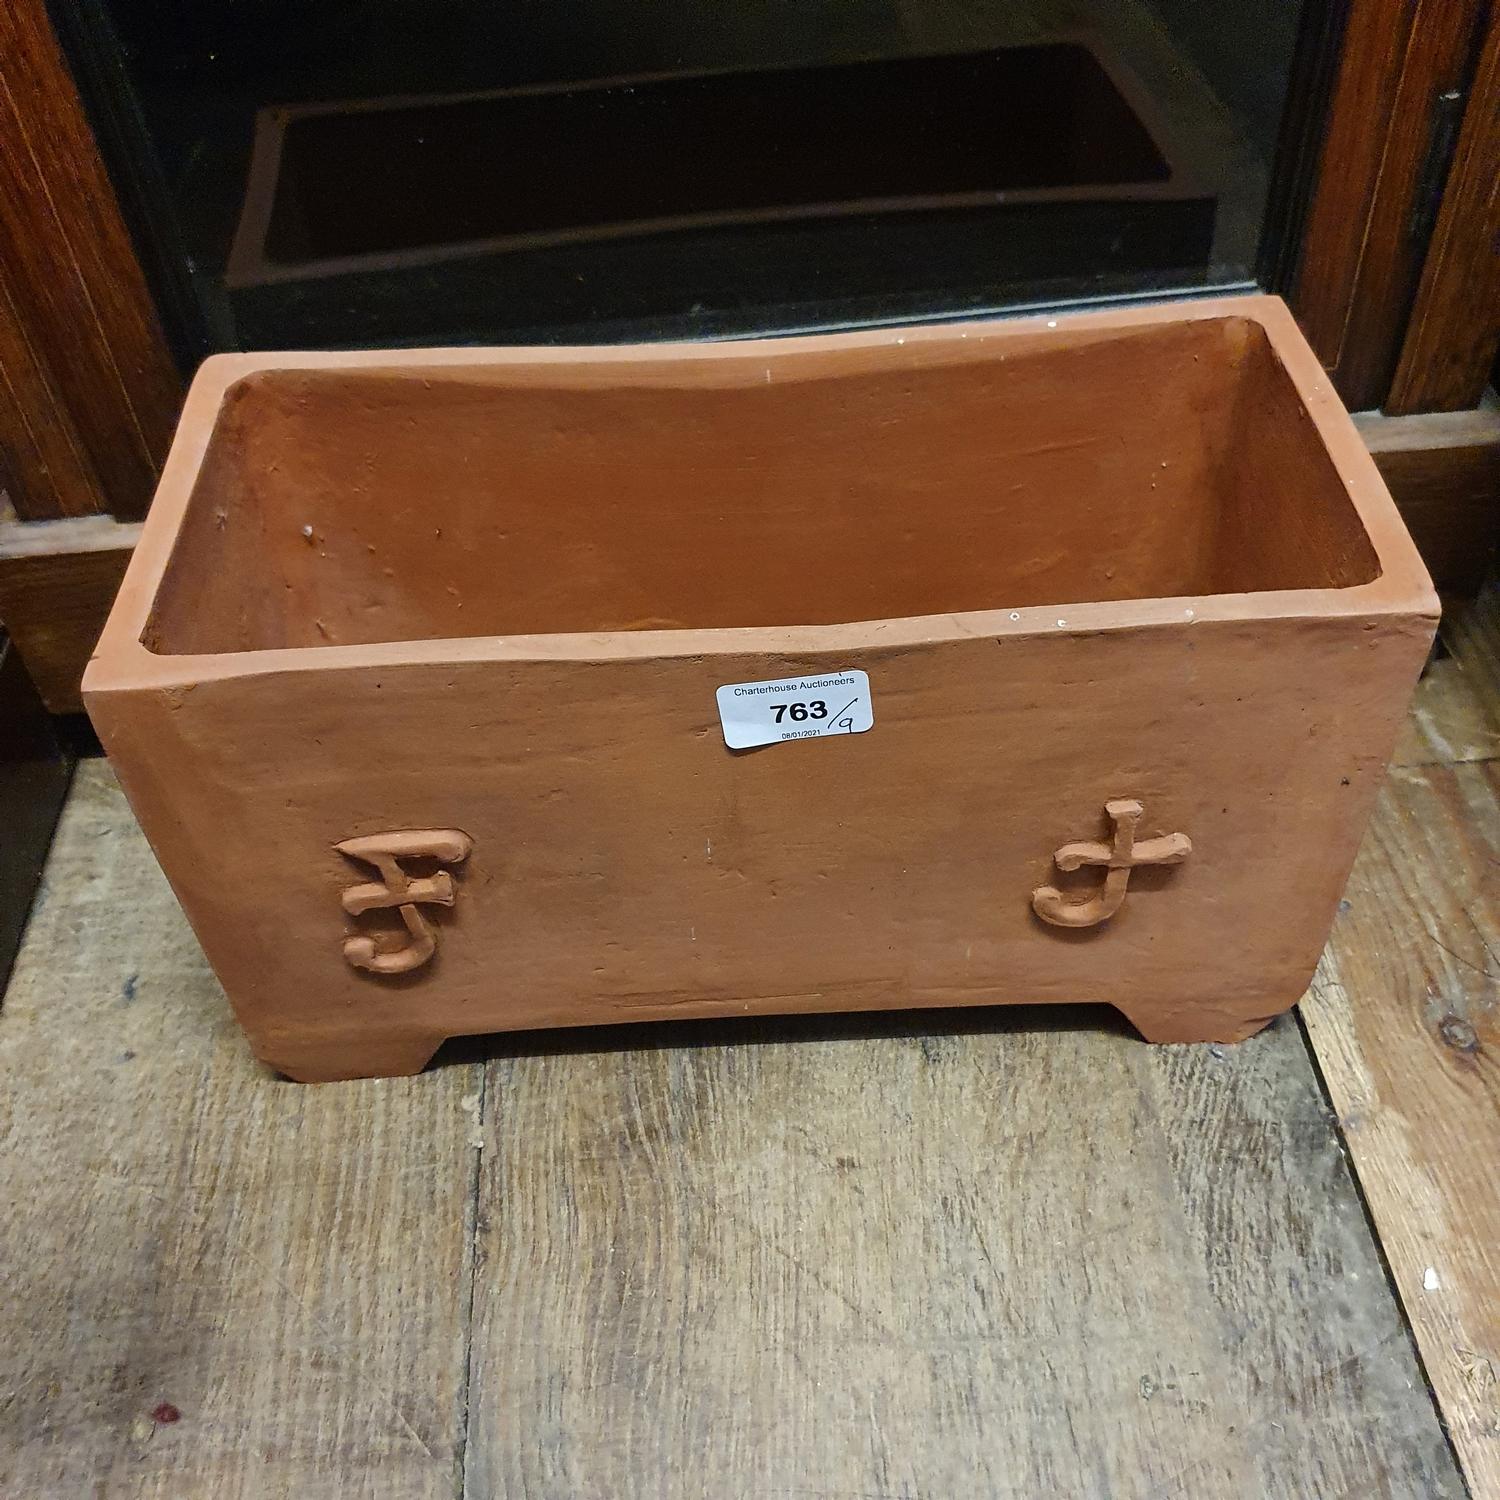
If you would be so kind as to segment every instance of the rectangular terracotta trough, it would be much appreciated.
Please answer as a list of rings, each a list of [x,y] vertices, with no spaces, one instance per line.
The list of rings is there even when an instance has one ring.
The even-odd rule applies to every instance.
[[[1424,570],[1345,413],[1281,303],[1250,297],[1076,316],[717,345],[219,356],[198,374],[146,531],[84,684],[89,708],[135,808],[259,1056],[300,1080],[414,1071],[454,1034],[652,1018],[1015,1002],[1109,1002],[1152,1040],[1238,1040],[1299,999],[1316,963],[1438,613]]]

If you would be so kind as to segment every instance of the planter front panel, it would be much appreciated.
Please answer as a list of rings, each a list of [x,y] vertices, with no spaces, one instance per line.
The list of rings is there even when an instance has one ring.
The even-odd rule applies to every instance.
[[[1234,1036],[1298,1000],[1316,963],[1427,638],[1425,623],[1394,630],[1359,618],[1255,626],[1218,621],[1112,632],[989,637],[831,659],[744,657],[592,663],[451,663],[241,678],[94,704],[131,796],[259,1052],[292,1065],[308,1036],[339,1033],[357,1059],[362,1032],[427,1038],[503,1029],[668,1017],[1013,1001],[1109,1001],[1152,1034]],[[371,873],[334,851],[339,841],[401,830],[453,828],[472,839],[451,908],[430,908],[440,944],[430,963],[402,977],[361,973],[341,953],[346,934],[386,924],[342,912],[340,893]],[[1127,796],[1144,804],[1143,836],[1185,832],[1193,854],[1180,868],[1136,871],[1120,912],[1097,927],[1071,932],[1038,920],[1031,893],[1054,878],[1053,851],[1071,841],[1104,837],[1104,803]],[[718,684],[854,666],[869,672],[876,722],[869,733],[727,752],[714,712]],[[1088,870],[1075,883],[1082,898],[1102,877]]]

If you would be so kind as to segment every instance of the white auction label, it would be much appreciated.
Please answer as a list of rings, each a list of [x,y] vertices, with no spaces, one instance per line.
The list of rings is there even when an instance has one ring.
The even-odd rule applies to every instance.
[[[717,703],[726,746],[735,750],[785,741],[864,732],[873,727],[873,710],[867,673],[859,669],[826,674],[723,685],[717,689]]]

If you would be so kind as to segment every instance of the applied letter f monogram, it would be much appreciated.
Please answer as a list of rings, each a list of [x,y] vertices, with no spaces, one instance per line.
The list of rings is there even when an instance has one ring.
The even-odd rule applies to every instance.
[[[430,920],[418,908],[428,904],[453,906],[456,888],[450,871],[441,868],[429,876],[411,878],[400,861],[427,858],[445,866],[461,863],[471,851],[473,841],[459,829],[396,831],[345,840],[333,846],[340,854],[373,866],[381,879],[348,887],[341,898],[344,911],[353,917],[370,910],[396,908],[405,924],[408,940],[399,947],[365,934],[348,935],[343,942],[343,955],[352,966],[382,975],[397,975],[415,970],[430,960],[436,948],[436,932]]]

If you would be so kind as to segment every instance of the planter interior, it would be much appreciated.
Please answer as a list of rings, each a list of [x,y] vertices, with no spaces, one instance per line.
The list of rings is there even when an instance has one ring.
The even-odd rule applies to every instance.
[[[144,637],[153,652],[204,654],[457,637],[814,625],[1041,605],[1349,587],[1377,577],[1377,558],[1328,453],[1260,324],[1229,315],[1103,334],[1062,345],[1045,339],[915,345],[900,379],[858,357],[828,365],[766,344],[763,362],[641,358],[628,388],[610,379],[612,366],[272,369],[247,376],[229,391]]]

